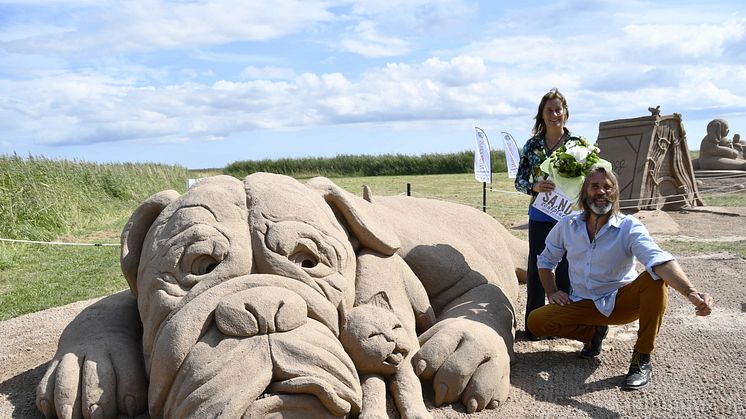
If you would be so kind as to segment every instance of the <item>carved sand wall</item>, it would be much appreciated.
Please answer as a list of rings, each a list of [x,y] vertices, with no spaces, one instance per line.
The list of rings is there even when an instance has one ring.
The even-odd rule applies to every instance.
[[[387,393],[393,398],[402,417],[430,417],[422,398],[422,384],[433,387],[435,404],[462,402],[468,413],[496,407],[508,398],[518,287],[516,272],[525,269],[528,244],[517,239],[493,218],[471,207],[440,201],[407,197],[356,197],[324,178],[315,178],[304,184],[285,176],[257,172],[241,181],[224,175],[204,179],[182,195],[170,190],[152,196],[136,209],[122,233],[121,268],[131,290],[102,300],[79,315],[61,335],[58,350],[37,389],[37,406],[46,417],[133,417],[146,412],[152,418],[220,417],[231,418],[262,418],[274,415],[303,418],[352,417],[384,413]]]
[[[662,116],[658,114],[650,116],[601,122],[599,128],[598,145],[601,151],[600,157],[611,162],[619,178],[622,207],[628,210],[651,210],[655,209],[676,210],[685,207],[702,205],[689,156],[686,135],[680,114]]]

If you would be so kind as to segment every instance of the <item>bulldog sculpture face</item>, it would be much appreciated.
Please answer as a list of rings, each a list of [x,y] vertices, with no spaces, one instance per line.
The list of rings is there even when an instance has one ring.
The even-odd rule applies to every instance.
[[[133,295],[118,294],[93,305],[91,314],[81,313],[62,334],[56,355],[37,388],[37,406],[47,417],[138,416],[146,406],[150,417],[266,417],[278,412],[285,417],[341,417],[366,413],[362,400],[378,400],[370,412],[385,411],[385,400],[364,395],[355,365],[339,340],[340,328],[349,319],[357,294],[375,294],[383,278],[408,278],[409,284],[388,289],[395,309],[411,305],[408,314],[397,313],[409,331],[418,328],[419,342],[406,357],[408,375],[395,396],[401,415],[427,417],[421,402],[420,379],[431,380],[436,405],[461,401],[469,413],[496,406],[508,397],[518,275],[526,265],[527,247],[492,218],[472,208],[446,202],[406,197],[360,198],[342,190],[326,178],[315,178],[304,184],[285,176],[257,172],[241,181],[224,175],[200,181],[182,196],[171,190],[151,196],[135,211],[122,232],[121,267]]]
[[[138,300],[138,307],[143,325],[143,353],[150,382],[148,399],[152,416],[182,417],[187,414],[240,416],[264,411],[253,402],[268,389],[314,394],[333,415],[342,415],[359,410],[360,388],[354,367],[338,340],[339,321],[354,298],[355,254],[347,235],[322,197],[290,178],[261,174],[247,178],[243,183],[231,177],[213,177],[199,183],[184,195],[169,202],[150,225],[150,217],[134,214],[123,235],[123,269]],[[318,358],[319,362],[312,364],[296,358],[300,353]],[[134,259],[137,259],[137,273],[133,276]]]

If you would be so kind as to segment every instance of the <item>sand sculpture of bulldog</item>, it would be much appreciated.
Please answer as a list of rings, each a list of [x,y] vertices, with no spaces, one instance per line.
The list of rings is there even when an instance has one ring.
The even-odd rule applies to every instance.
[[[440,201],[407,197],[356,197],[324,178],[314,178],[305,185],[285,176],[257,172],[241,181],[224,175],[205,179],[180,196],[172,190],[155,194],[134,211],[122,234],[121,266],[131,290],[110,296],[85,309],[62,334],[57,352],[37,389],[37,405],[46,417],[106,418],[120,416],[181,417],[353,417],[362,413],[364,395],[357,369],[340,341],[340,333],[356,303],[356,286],[382,282],[382,278],[415,278],[426,292],[409,299],[397,297],[398,305],[409,305],[407,321],[418,321],[419,342],[405,360],[420,379],[432,381],[436,406],[461,400],[469,413],[496,406],[508,396],[518,280],[526,261],[527,246],[489,216],[469,207]],[[402,417],[422,417],[422,409],[406,408],[420,403],[404,403],[399,407]],[[401,361],[404,356],[381,340],[387,361]],[[367,262],[365,270],[356,267],[361,254]]]

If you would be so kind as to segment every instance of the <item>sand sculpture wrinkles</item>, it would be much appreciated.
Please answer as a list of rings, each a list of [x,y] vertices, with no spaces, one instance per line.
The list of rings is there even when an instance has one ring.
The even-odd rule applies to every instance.
[[[134,211],[122,234],[121,267],[131,289],[104,299],[82,312],[62,334],[56,354],[37,389],[37,406],[48,417],[110,417],[146,414],[153,418],[216,417],[387,417],[386,396],[390,395],[402,417],[429,418],[421,386],[433,386],[435,404],[462,402],[468,412],[496,407],[508,397],[519,276],[525,274],[527,247],[490,216],[469,207],[441,201],[404,197],[356,197],[325,178],[315,178],[304,184],[285,176],[257,172],[241,181],[223,175],[202,180],[183,195],[170,190],[153,195]]]

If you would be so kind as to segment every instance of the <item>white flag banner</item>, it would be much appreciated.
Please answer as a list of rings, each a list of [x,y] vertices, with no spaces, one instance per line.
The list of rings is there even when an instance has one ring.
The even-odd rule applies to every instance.
[[[559,220],[573,212],[573,200],[562,192],[559,188],[555,188],[552,192],[542,192],[537,195],[532,205],[538,209],[556,220]]]
[[[513,137],[509,133],[505,132],[500,132],[503,136],[503,141],[508,173],[508,178],[515,178],[518,170],[520,158],[519,150]]]
[[[486,133],[480,127],[475,127],[476,135],[476,150],[474,160],[474,167],[475,179],[478,181],[492,184],[492,172],[490,148]]]

